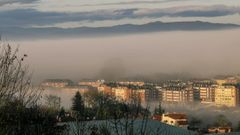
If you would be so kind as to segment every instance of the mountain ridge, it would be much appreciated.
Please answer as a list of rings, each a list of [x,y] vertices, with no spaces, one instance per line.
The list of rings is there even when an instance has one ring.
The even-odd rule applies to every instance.
[[[213,23],[207,22],[198,21],[186,22],[167,22],[167,23],[159,21],[155,21],[157,22],[152,22],[140,25],[130,24],[117,25],[109,27],[88,27],[66,28],[51,27],[43,28],[30,28],[12,27],[8,27],[0,28],[0,33],[4,35],[4,36],[16,38],[47,38],[51,37],[55,38],[60,37],[76,37],[97,36],[105,36],[114,35],[144,33],[154,32],[175,31],[199,31],[216,30],[231,29],[240,28],[240,25],[232,24]]]

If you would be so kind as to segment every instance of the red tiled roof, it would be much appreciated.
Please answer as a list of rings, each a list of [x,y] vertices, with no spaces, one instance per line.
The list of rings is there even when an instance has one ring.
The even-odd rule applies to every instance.
[[[152,119],[154,120],[158,120],[161,121],[162,120],[162,116],[160,115],[153,115]]]
[[[187,116],[184,114],[179,114],[175,113],[177,114],[173,113],[172,114],[168,114],[164,115],[167,116],[173,119],[187,119]]]
[[[188,125],[188,121],[178,121],[178,124],[181,125]]]

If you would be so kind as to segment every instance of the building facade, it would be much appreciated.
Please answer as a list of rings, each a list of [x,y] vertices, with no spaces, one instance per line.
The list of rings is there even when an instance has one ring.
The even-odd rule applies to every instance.
[[[181,113],[166,113],[168,114],[163,114],[161,120],[162,118],[162,122],[167,124],[170,125],[186,129],[188,128],[188,120],[186,115]]]
[[[162,91],[162,102],[170,102],[174,103],[185,102],[193,102],[194,100],[193,89],[191,87],[183,86],[184,87],[180,86],[170,86],[172,87],[168,87],[162,88],[161,93]]]
[[[71,80],[67,79],[48,79],[46,80],[45,80],[40,84],[44,87],[48,87],[63,88],[68,86],[72,86],[74,84]]]
[[[218,86],[215,91],[215,104],[218,106],[220,106],[235,107],[239,105],[239,90],[234,86]]]
[[[199,99],[198,100],[202,103],[214,103],[215,101],[215,92],[216,84],[215,86],[214,82],[206,80],[207,81],[195,81],[193,84],[193,89],[195,93],[199,93],[199,97],[198,97]]]

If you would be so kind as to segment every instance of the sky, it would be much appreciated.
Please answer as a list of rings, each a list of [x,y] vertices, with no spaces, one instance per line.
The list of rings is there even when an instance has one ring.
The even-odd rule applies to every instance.
[[[75,80],[79,80],[85,78],[106,78],[113,79],[140,75],[153,76],[158,73],[166,73],[170,74],[181,73],[187,73],[194,74],[195,77],[204,77],[219,74],[231,74],[240,73],[240,64],[237,62],[240,55],[237,50],[240,50],[240,29],[238,28],[240,24],[240,0],[100,0],[7,0],[0,0],[0,33],[5,41],[10,42],[14,45],[19,45],[21,53],[27,53],[29,56],[26,62],[34,73],[34,79],[38,81],[48,78],[67,78]]]
[[[46,27],[74,28],[84,26],[94,27],[105,26],[112,26],[122,24],[143,24],[156,21],[168,22],[173,21],[197,21],[195,20],[222,23],[227,23],[240,24],[239,14],[240,10],[240,2],[237,0],[100,0],[102,1],[96,0],[46,0],[0,0],[0,19],[1,17],[0,27],[35,27],[39,28]]]

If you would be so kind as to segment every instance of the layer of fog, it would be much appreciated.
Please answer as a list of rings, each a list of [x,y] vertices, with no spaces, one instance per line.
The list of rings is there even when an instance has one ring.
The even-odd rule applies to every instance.
[[[196,118],[200,120],[201,120],[201,126],[205,127],[207,126],[211,126],[217,121],[217,117],[220,115],[224,115],[231,123],[234,128],[236,128],[237,127],[239,122],[240,122],[240,112],[239,108],[233,108],[221,107],[217,107],[213,104],[194,104],[190,105],[182,104],[164,104],[163,107],[166,111],[167,112],[175,112],[188,114],[187,115],[188,118],[190,122],[192,118]]]
[[[165,32],[144,34],[123,36],[115,36],[90,38],[68,39],[49,40],[19,41],[15,41],[15,44],[20,44],[21,53],[27,53],[29,57],[26,61],[34,72],[34,80],[39,81],[46,78],[69,78],[75,80],[79,80],[83,78],[98,78],[113,79],[124,78],[132,76],[146,76],[150,77],[155,75],[156,79],[156,73],[177,74],[189,74],[195,77],[206,77],[217,74],[225,74],[240,73],[240,65],[239,61],[240,55],[239,51],[240,49],[240,30],[227,30],[223,31],[216,31],[184,32],[180,31],[176,32]]]

